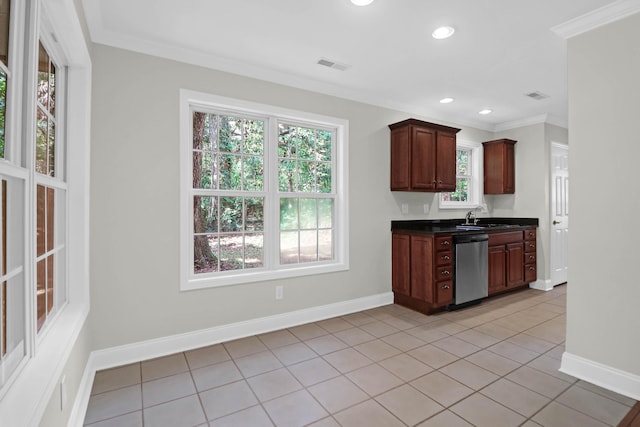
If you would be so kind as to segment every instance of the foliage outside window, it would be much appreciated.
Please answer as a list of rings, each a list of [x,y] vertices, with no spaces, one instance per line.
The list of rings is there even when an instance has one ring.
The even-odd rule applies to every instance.
[[[185,100],[182,107],[187,111],[182,122],[183,129],[189,129],[188,153],[184,151],[183,169],[188,169],[188,188],[184,189],[186,203],[193,208],[182,216],[189,217],[188,236],[183,236],[183,244],[191,255],[190,259],[183,258],[184,289],[261,280],[295,274],[296,268],[304,268],[304,274],[345,268],[346,238],[337,234],[344,229],[346,180],[343,172],[337,170],[338,157],[346,153],[346,135],[344,122],[327,123],[306,119],[304,112],[294,118],[289,114],[282,116],[269,111],[272,107],[253,104],[251,109],[232,109],[200,101],[197,105]],[[229,99],[199,94],[199,98],[235,102]]]
[[[456,153],[456,188],[454,192],[440,193],[439,204],[440,208],[474,208],[481,204],[481,196],[480,192],[482,172],[481,167],[481,145],[462,141],[458,141]]]

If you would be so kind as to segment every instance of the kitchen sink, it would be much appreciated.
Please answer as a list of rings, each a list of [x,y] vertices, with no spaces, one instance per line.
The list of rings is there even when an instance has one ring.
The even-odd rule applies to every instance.
[[[458,225],[460,226],[456,226],[457,231],[458,230],[465,231],[474,231],[483,230],[487,227],[476,225]]]

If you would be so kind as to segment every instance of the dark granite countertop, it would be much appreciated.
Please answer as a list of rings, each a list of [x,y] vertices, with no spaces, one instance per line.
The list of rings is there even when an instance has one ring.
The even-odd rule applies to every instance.
[[[478,218],[476,226],[462,229],[458,227],[464,225],[466,219],[446,219],[424,220],[405,220],[391,221],[391,231],[408,231],[429,234],[480,233],[498,231],[519,230],[532,227],[537,227],[539,223],[538,218]]]

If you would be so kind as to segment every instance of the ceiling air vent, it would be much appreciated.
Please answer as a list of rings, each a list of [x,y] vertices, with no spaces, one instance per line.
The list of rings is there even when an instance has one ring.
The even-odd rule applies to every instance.
[[[533,91],[535,92],[526,93],[525,96],[529,97],[535,100],[541,100],[549,97],[550,96],[538,91]]]
[[[341,64],[331,60],[324,58],[320,58],[317,62],[317,64],[324,66],[342,71],[344,71],[349,68],[349,66],[345,64]]]

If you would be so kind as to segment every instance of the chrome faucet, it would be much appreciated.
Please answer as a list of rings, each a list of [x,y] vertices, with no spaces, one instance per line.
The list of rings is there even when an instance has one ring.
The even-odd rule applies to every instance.
[[[476,225],[478,221],[478,220],[475,215],[475,209],[473,210],[468,211],[465,217],[465,225]],[[473,219],[473,223],[471,222]]]

